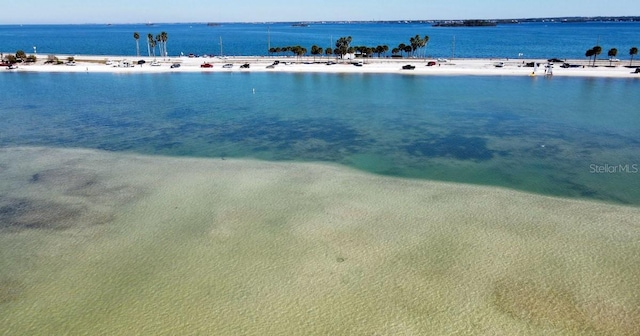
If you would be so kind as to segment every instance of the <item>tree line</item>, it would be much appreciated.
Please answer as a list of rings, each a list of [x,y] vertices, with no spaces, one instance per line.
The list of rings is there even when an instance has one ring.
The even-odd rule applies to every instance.
[[[334,55],[341,58],[348,54],[354,54],[363,57],[373,57],[375,54],[378,57],[386,57],[387,53],[390,49],[388,45],[366,46],[362,45],[356,46],[351,45],[353,40],[351,36],[341,37],[335,42],[335,48],[328,47],[324,48],[317,45],[310,46],[310,54],[314,56],[320,56],[324,55],[329,56]],[[424,36],[416,35],[409,39],[409,44],[401,43],[398,46],[391,49],[392,56],[397,56],[404,57],[405,52],[407,57],[424,57],[426,54],[426,47],[429,40],[429,36]],[[308,51],[307,48],[297,45],[298,46],[271,47],[268,51],[270,55],[275,54],[284,54],[289,52],[298,57],[306,55]]]
[[[601,54],[603,50],[601,46],[595,46],[589,49],[585,53],[585,57],[589,58],[589,61],[592,62],[592,66],[595,66],[596,58]],[[615,57],[617,56],[618,52],[618,48],[611,48],[607,54],[609,58],[610,65]],[[629,49],[629,54],[631,58],[629,66],[632,66],[634,57],[638,54],[638,47],[633,47]]]
[[[156,45],[158,48],[159,56],[164,57],[168,56],[167,46],[168,34],[164,31],[154,36],[153,34],[149,33],[146,40],[147,44],[148,54],[149,57],[156,57]],[[140,50],[139,41],[141,36],[138,32],[134,32],[133,37],[136,42],[136,55],[140,57]]]

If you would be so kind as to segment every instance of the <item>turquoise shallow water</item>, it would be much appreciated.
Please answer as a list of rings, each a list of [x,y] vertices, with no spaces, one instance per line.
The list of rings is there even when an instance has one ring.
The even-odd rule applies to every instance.
[[[378,174],[499,186],[551,195],[595,199],[624,204],[640,204],[640,148],[639,81],[619,79],[489,77],[440,77],[384,75],[224,73],[206,74],[36,74],[6,73],[0,78],[0,120],[0,147],[25,145],[91,148],[159,155],[209,157],[245,157],[274,160],[335,162]]]

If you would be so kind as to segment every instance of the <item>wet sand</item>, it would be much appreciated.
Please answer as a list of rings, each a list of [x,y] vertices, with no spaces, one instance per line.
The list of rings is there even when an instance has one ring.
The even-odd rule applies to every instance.
[[[469,335],[636,335],[640,333],[640,208],[548,197],[495,188],[374,176],[333,165],[304,163],[273,163],[250,160],[166,158],[83,150],[40,148],[0,148],[0,330],[10,335],[97,334],[390,335],[464,334]]]

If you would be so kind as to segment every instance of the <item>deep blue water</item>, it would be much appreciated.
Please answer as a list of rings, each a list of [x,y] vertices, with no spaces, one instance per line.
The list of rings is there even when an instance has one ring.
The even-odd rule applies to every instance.
[[[269,43],[273,47],[295,45],[300,45],[309,49],[315,44],[325,48],[333,45],[338,37],[353,36],[353,45],[377,46],[387,44],[391,49],[401,43],[408,44],[409,38],[416,35],[427,35],[431,38],[425,53],[433,57],[451,57],[454,52],[453,43],[455,37],[455,57],[517,58],[521,52],[524,58],[583,58],[586,50],[599,43],[604,51],[602,57],[606,58],[607,51],[612,48],[618,48],[618,59],[629,59],[628,51],[631,47],[640,45],[640,22],[604,23],[531,23],[490,27],[454,28],[432,27],[428,24],[339,24],[335,23],[313,24],[308,27],[293,27],[289,24],[279,23],[265,24],[233,23],[210,27],[203,23],[185,24],[156,24],[149,26],[143,24],[89,25],[0,25],[0,51],[12,53],[20,49],[32,54],[34,45],[38,54],[86,54],[109,55],[135,55],[136,49],[133,33],[138,31],[142,37],[140,41],[141,54],[147,54],[145,36],[149,33],[156,35],[163,31],[168,33],[168,54],[175,56],[181,53],[210,54],[220,55],[220,39],[222,39],[222,53],[226,55],[266,55]]]
[[[447,77],[362,74],[200,73],[137,74],[55,73],[21,73],[3,72],[0,78],[0,147],[24,145],[91,148],[159,155],[210,157],[246,157],[271,160],[332,162],[383,175],[494,185],[552,195],[593,199],[625,204],[640,204],[640,173],[633,168],[640,168],[640,94],[640,81],[634,79],[505,77]],[[621,171],[600,173],[595,170],[606,165],[627,168]]]

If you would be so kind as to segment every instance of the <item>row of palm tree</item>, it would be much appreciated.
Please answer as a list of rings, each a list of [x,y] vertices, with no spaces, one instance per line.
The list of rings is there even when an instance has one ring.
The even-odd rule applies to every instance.
[[[159,34],[155,35],[155,38],[150,32],[147,36],[148,57],[156,57],[155,47],[158,46],[160,57],[167,57],[168,55],[167,46],[168,34],[164,31]],[[136,42],[136,55],[140,57],[140,49],[139,44],[140,34],[134,31],[133,36]]]
[[[588,57],[592,62],[592,66],[595,66],[595,62],[598,55],[602,53],[602,46],[595,46],[592,48],[587,50],[584,57]],[[617,56],[618,52],[618,48],[612,48],[608,51],[607,56],[609,57],[610,65],[615,57]],[[638,47],[633,47],[629,49],[629,54],[631,57],[630,64],[628,65],[632,66],[634,56],[638,54]]]
[[[341,58],[348,54],[358,54],[363,57],[373,57],[374,54],[380,57],[389,51],[389,46],[385,45],[369,46],[351,46],[352,36],[338,38],[335,44],[335,49],[328,47],[326,49],[316,45],[311,46],[311,53],[314,57],[320,55],[335,55]],[[408,56],[420,56],[424,57],[426,53],[426,46],[429,40],[429,36],[424,36],[416,35],[410,38],[409,44],[400,43],[397,48],[393,48],[391,51],[394,56],[400,53],[406,52]],[[267,51],[271,54],[277,54],[291,52],[297,56],[301,56],[307,53],[307,49],[299,46],[288,46],[286,47],[272,47]]]
[[[348,46],[344,54],[341,53],[340,48],[333,49],[329,47],[325,48],[315,45],[313,45],[310,50],[310,54],[315,57],[324,55],[329,56],[334,54],[339,55],[352,54],[353,53],[361,55],[363,57],[371,57],[375,54],[379,57],[388,51],[389,47],[385,45],[380,45],[375,47],[361,46]],[[278,54],[290,52],[297,56],[302,56],[306,54],[308,50],[306,48],[299,46],[289,46],[285,47],[273,47],[269,49],[269,54]]]
[[[290,52],[294,55],[299,57],[304,55],[307,53],[307,49],[301,46],[297,45],[297,46],[274,47],[273,47],[269,49],[269,53],[274,53],[278,54]]]

